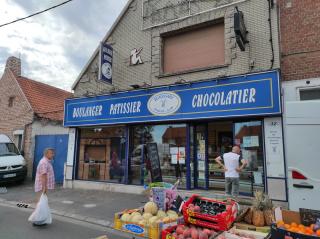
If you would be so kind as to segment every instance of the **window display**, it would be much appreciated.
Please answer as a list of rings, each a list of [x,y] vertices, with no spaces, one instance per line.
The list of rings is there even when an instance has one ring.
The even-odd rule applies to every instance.
[[[78,179],[87,180],[102,181],[117,182],[124,183],[125,163],[125,144],[126,142],[124,133],[125,131],[123,127],[110,127],[108,128],[85,128],[80,130],[80,137],[79,158],[77,176]]]
[[[142,125],[131,127],[131,147],[129,161],[129,171],[128,178],[130,184],[146,184],[152,181],[152,172],[151,174],[152,167],[151,163],[154,162],[154,157],[149,153],[148,146],[152,144],[154,149],[156,144],[162,179],[164,182],[175,183],[177,179],[181,179],[181,183],[182,187],[186,187],[186,168],[185,164],[186,156],[186,124],[171,124],[169,125]],[[155,149],[151,152],[156,152]],[[151,155],[153,159],[151,160]]]

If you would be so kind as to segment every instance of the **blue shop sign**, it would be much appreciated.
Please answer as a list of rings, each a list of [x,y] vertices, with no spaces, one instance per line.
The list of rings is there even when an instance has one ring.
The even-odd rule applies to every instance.
[[[154,88],[129,91],[112,94],[86,98],[67,99],[65,102],[65,109],[64,126],[76,126],[114,124],[165,121],[186,120],[216,118],[249,116],[266,115],[275,115],[281,113],[279,75],[277,71],[273,71],[263,73],[238,76],[191,83],[180,85],[171,85]]]

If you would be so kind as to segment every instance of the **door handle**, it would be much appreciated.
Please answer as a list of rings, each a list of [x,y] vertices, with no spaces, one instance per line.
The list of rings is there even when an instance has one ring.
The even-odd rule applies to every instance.
[[[312,185],[305,185],[297,184],[293,184],[293,187],[299,188],[303,188],[312,189],[315,187]]]

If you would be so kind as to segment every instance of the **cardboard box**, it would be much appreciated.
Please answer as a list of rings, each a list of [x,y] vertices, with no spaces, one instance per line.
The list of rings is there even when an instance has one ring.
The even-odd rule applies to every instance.
[[[153,226],[145,226],[128,222],[122,222],[120,219],[122,215],[125,211],[124,212],[120,212],[115,214],[114,219],[114,229],[131,234],[142,237],[150,239],[157,239],[161,238],[161,232],[166,229],[173,226],[184,223],[183,217],[182,216],[180,217],[176,220],[172,220],[165,223],[164,222],[160,222]],[[129,212],[138,211],[142,214],[142,209],[131,209],[133,210],[129,210]]]
[[[259,232],[249,231],[242,230],[238,230],[237,233],[226,231],[228,232],[224,232],[216,237],[214,238],[219,239],[240,239],[244,237],[247,238],[263,239],[267,238],[267,234]],[[278,239],[280,239],[279,237]]]
[[[272,224],[274,225],[271,225],[271,239],[277,239],[281,238],[290,239],[319,239],[320,237],[298,233],[289,231],[284,228],[278,228],[276,224]],[[282,221],[286,224],[296,223],[297,225],[301,224],[300,215],[300,213],[295,211],[285,210],[281,210],[280,208],[276,208],[275,213],[277,223],[278,221]]]
[[[257,227],[253,225],[245,223],[235,223],[235,228],[240,230],[255,231],[265,233],[269,233],[271,229],[270,226]]]

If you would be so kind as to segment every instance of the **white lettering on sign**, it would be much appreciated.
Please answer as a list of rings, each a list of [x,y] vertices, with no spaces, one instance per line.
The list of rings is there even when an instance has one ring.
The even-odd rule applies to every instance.
[[[135,101],[133,102],[129,102],[121,103],[111,104],[110,107],[109,113],[110,115],[125,114],[140,113],[141,101]]]
[[[75,118],[90,117],[101,116],[102,114],[103,106],[101,105],[97,105],[97,106],[79,107],[73,109],[73,113],[72,117]]]
[[[236,104],[255,103],[256,89],[254,88],[249,88],[251,89],[234,90],[227,92],[221,92],[201,94],[197,94],[193,96],[192,102],[192,106],[193,108],[197,108],[211,106],[227,105]]]

